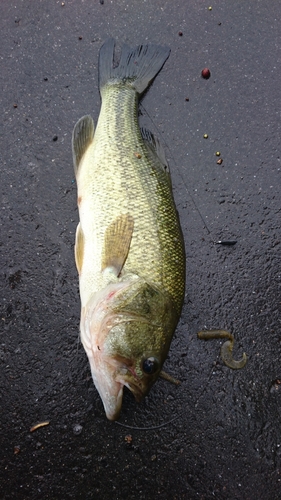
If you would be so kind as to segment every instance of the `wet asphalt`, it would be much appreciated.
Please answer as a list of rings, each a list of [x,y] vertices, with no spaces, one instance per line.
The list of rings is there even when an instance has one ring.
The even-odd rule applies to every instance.
[[[281,86],[280,2],[232,2],[116,0],[54,1],[2,0],[0,5],[1,23],[1,283],[0,376],[1,413],[0,456],[1,500],[50,499],[122,499],[278,500],[281,496],[281,466],[280,197],[280,108]],[[162,140],[169,158],[175,197],[185,238],[187,277],[185,305],[164,370],[182,381],[178,388],[160,379],[140,405],[126,392],[119,424],[107,421],[102,404],[92,382],[88,361],[79,340],[79,301],[78,282],[73,255],[74,237],[78,219],[71,151],[71,135],[74,124],[82,116],[90,112],[96,121],[100,103],[97,74],[98,49],[109,36],[132,46],[150,42],[171,46],[171,56],[143,99],[140,120]],[[245,368],[231,371],[220,359],[221,340],[200,341],[196,332],[205,328],[225,328],[235,336],[234,359],[239,359],[245,351],[249,359]],[[201,78],[201,69],[208,67],[211,73],[209,80]],[[216,245],[216,241],[235,240],[235,246]],[[40,422],[50,423],[31,432],[32,426]]]

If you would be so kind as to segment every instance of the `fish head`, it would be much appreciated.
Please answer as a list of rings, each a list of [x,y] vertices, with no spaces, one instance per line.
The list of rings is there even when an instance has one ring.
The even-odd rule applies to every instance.
[[[82,310],[81,321],[81,338],[89,359],[93,380],[103,402],[104,408],[108,419],[116,420],[120,414],[122,403],[124,385],[132,392],[138,402],[147,394],[159,375],[167,354],[178,319],[178,315],[171,298],[156,287],[139,278],[136,282],[110,285],[99,299],[95,298],[89,306]]]

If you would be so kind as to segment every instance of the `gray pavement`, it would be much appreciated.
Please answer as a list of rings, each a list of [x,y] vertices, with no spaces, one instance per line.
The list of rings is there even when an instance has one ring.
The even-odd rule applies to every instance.
[[[153,0],[83,0],[0,1],[1,28],[1,211],[0,444],[0,499],[18,499],[121,499],[278,500],[281,496],[281,463],[280,192],[281,3],[268,1],[220,2]],[[120,422],[129,428],[107,421],[102,404],[92,382],[88,361],[79,340],[80,304],[73,249],[77,221],[76,194],[71,152],[71,133],[76,120],[89,112],[96,121],[100,104],[97,69],[99,47],[109,37],[114,37],[119,47],[125,42],[132,46],[150,42],[171,46],[171,56],[142,101],[140,122],[152,130],[165,145],[173,179],[174,193],[182,224],[186,248],[187,280],[185,306],[164,369],[182,381],[178,388],[160,379],[142,404],[137,404],[130,393],[125,394]],[[249,358],[245,369],[234,371],[225,366],[220,357],[221,341],[198,341],[197,332],[204,328],[226,328],[235,335],[234,359],[246,352]],[[200,76],[202,68],[209,67],[212,76],[206,81]],[[237,240],[234,246],[215,245],[218,240]],[[30,433],[32,425],[49,420],[49,424]],[[217,164],[216,151],[221,152],[222,164]]]

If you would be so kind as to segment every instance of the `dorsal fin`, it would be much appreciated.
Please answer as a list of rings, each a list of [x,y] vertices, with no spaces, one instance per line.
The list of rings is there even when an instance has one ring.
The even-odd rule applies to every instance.
[[[168,180],[170,185],[171,184],[169,167],[168,164],[165,154],[164,149],[158,138],[153,135],[150,131],[145,128],[141,128],[141,133],[144,140],[146,144],[149,148],[152,153],[157,156],[160,161],[164,171],[167,175]]]
[[[82,157],[93,140],[94,136],[94,121],[90,115],[86,115],[79,119],[79,120],[74,127],[72,137],[72,145],[73,159],[75,175],[77,175],[78,170],[80,161]]]
[[[133,217],[129,214],[125,214],[117,217],[107,228],[105,232],[103,249],[101,271],[110,270],[118,277],[125,263],[128,254],[133,233],[134,223]]]

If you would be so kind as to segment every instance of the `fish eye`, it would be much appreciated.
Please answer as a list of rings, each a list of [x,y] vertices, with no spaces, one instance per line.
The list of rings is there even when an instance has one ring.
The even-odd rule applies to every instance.
[[[159,368],[159,363],[158,359],[152,356],[147,358],[143,361],[142,368],[145,374],[151,375],[157,372]]]

